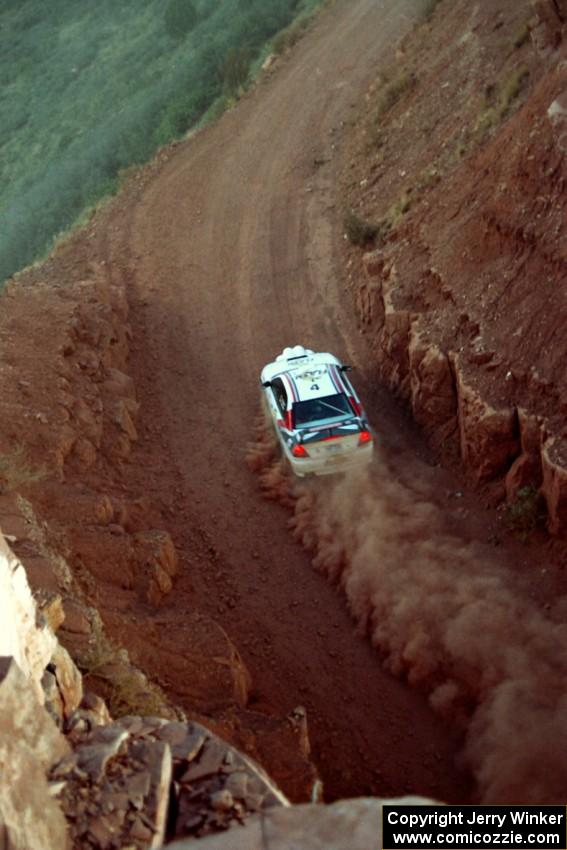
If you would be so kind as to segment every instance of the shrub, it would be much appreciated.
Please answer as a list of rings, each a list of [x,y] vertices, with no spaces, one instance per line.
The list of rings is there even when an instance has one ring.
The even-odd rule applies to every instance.
[[[507,114],[515,100],[517,99],[525,83],[529,77],[530,73],[528,67],[522,66],[514,71],[506,81],[503,86],[501,92],[498,105],[499,111],[499,117],[502,118]]]
[[[33,483],[40,480],[45,477],[46,473],[45,469],[33,467],[28,460],[26,451],[24,447],[20,446],[12,452],[0,455],[0,493],[13,492],[23,485]]]
[[[298,42],[306,30],[309,24],[309,17],[304,16],[299,18],[287,27],[280,31],[275,37],[272,44],[274,53],[280,55],[284,53]]]
[[[413,71],[403,70],[392,80],[386,83],[385,87],[379,99],[373,118],[376,123],[401,99],[403,95],[415,88],[417,84],[417,77]]]
[[[252,52],[249,47],[232,48],[228,53],[220,68],[219,73],[225,92],[229,95],[235,96],[245,85],[248,81],[250,70],[250,66],[253,56]]]
[[[195,26],[198,20],[198,15],[193,5],[192,0],[169,0],[165,10],[165,25],[168,35],[172,38],[181,40],[186,37]]]
[[[529,69],[523,65],[512,72],[497,92],[495,85],[488,86],[485,92],[487,107],[480,115],[473,129],[473,133],[478,139],[482,140],[488,131],[494,126],[498,125],[508,114],[530,75]]]
[[[419,174],[416,183],[416,187],[419,191],[423,191],[437,184],[442,180],[441,175],[437,167],[430,165]]]
[[[520,534],[525,540],[529,535],[537,526],[543,517],[543,500],[540,492],[533,485],[528,485],[518,490],[514,501],[506,505],[505,510],[505,522],[510,529]]]
[[[113,717],[117,718],[126,715],[162,715],[168,712],[168,699],[157,685],[149,681],[142,671],[131,664],[128,653],[108,638],[101,623],[95,622],[90,646],[86,653],[75,659],[77,664],[83,675],[85,683],[103,696]]]
[[[403,192],[403,193],[395,204],[391,208],[389,212],[388,218],[391,223],[392,228],[396,226],[401,218],[408,212],[412,205],[411,190]]]
[[[345,213],[343,222],[344,232],[351,244],[359,246],[363,246],[373,244],[378,234],[380,229],[379,225],[368,221],[360,217],[353,211],[350,210]]]
[[[517,31],[513,38],[512,43],[514,48],[517,49],[521,48],[529,40],[530,34],[530,28],[528,23],[526,23]]]
[[[426,1],[422,10],[422,20],[427,23],[432,17],[436,8],[442,0],[426,0]]]

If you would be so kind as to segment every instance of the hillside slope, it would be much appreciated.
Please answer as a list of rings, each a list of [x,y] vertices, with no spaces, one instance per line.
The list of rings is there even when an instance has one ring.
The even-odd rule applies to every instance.
[[[396,48],[418,20],[414,0],[344,0],[330,5],[292,53],[276,63],[260,83],[214,125],[160,152],[153,164],[133,175],[117,200],[99,212],[44,264],[12,280],[2,297],[0,396],[4,408],[0,447],[4,455],[22,443],[32,470],[12,455],[11,488],[23,490],[49,531],[51,550],[63,549],[86,604],[97,604],[108,632],[192,719],[198,719],[255,756],[294,802],[315,793],[321,775],[327,798],[411,791],[450,801],[480,799],[491,802],[556,800],[557,789],[567,788],[566,764],[554,743],[565,732],[561,708],[566,597],[563,550],[536,536],[526,543],[510,534],[485,498],[442,465],[383,383],[412,398],[417,421],[428,427],[444,449],[457,429],[453,383],[446,392],[437,376],[453,375],[442,340],[459,340],[441,306],[467,298],[468,290],[447,289],[455,247],[486,255],[486,245],[474,247],[479,224],[447,240],[460,198],[474,219],[474,190],[490,207],[474,163],[503,173],[515,162],[504,154],[489,155],[526,111],[500,125],[476,126],[469,147],[435,174],[423,175],[422,203],[395,214],[381,252],[362,259],[344,240],[339,178],[350,182],[350,206],[377,220],[388,212],[401,196],[414,150],[419,175],[436,159],[438,147],[428,149],[433,125],[400,125],[399,135],[382,138],[374,186],[363,160],[352,154],[361,97],[379,68],[393,65]],[[259,415],[258,372],[285,344],[301,342],[336,352],[357,366],[356,380],[379,438],[376,456],[366,475],[298,486],[277,460]],[[465,7],[441,0],[431,21],[398,48],[405,55],[434,47],[445,25],[445,46],[452,53],[451,16]],[[498,423],[512,421],[517,442],[516,413],[484,410],[470,388],[472,419],[485,424],[510,463],[514,457]],[[522,51],[534,85],[554,84],[552,53],[543,61],[531,49],[523,34],[513,52]],[[500,33],[498,17],[481,33],[473,16],[492,21],[493,5],[477,3],[466,19],[479,38],[473,38],[483,74],[487,33]],[[384,114],[410,118],[420,81],[407,78]],[[437,350],[413,338],[409,352],[411,319],[438,319]],[[34,551],[38,586],[44,581],[63,591],[45,553]],[[454,56],[424,92],[450,91]],[[479,296],[457,313],[470,336]],[[517,738],[523,724],[535,730],[517,763]],[[90,640],[89,625],[77,615],[75,642]],[[514,6],[514,28],[528,8]],[[45,466],[43,479],[32,481],[34,468]],[[455,113],[455,134],[465,119]]]
[[[355,631],[341,596],[314,570],[287,530],[287,516],[279,506],[265,501],[246,462],[247,447],[256,437],[259,369],[291,339],[342,352],[362,364],[364,356],[333,259],[337,237],[333,196],[342,123],[354,107],[376,57],[410,29],[415,3],[386,0],[378,16],[374,2],[333,3],[293,52],[218,122],[183,143],[164,149],[154,163],[133,176],[120,197],[59,249],[47,263],[18,278],[4,293],[4,360],[3,403],[10,412],[2,438],[3,450],[22,441],[35,465],[46,464],[50,475],[32,487],[34,503],[64,548],[88,598],[98,606],[111,637],[127,646],[134,660],[160,683],[170,698],[257,757],[273,773],[291,799],[308,800],[316,777],[301,737],[296,740],[287,715],[301,705],[307,712],[312,752],[329,798],[382,789],[389,794],[408,788],[449,799],[468,796],[468,779],[454,762],[461,731],[449,731],[431,711],[424,697],[382,670],[368,643]],[[172,558],[168,532],[179,557]]]
[[[383,379],[411,404],[414,416],[436,443],[459,457],[468,473],[479,482],[501,482],[493,494],[514,501],[519,491],[543,489],[551,532],[563,535],[567,529],[565,452],[567,387],[564,370],[567,266],[565,239],[567,193],[565,100],[567,88],[564,36],[567,8],[563,2],[527,2],[438,3],[430,19],[402,43],[388,80],[380,77],[368,90],[364,116],[352,141],[351,164],[343,179],[348,205],[380,225],[383,247],[366,261],[370,279],[357,293],[360,317],[371,335]]]

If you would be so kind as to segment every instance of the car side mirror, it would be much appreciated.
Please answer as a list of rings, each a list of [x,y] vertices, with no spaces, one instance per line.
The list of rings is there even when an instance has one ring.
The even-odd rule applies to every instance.
[[[263,383],[262,381],[262,386],[266,388],[268,388],[272,386],[272,385],[271,381],[264,381]]]
[[[353,370],[353,367],[350,365],[344,364],[340,366],[339,369],[342,372],[348,372]]]

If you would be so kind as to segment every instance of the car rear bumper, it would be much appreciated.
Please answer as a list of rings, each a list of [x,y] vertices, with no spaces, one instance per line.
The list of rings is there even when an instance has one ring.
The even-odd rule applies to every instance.
[[[373,443],[369,443],[343,454],[331,455],[325,458],[295,458],[287,451],[285,452],[295,476],[301,477],[312,475],[318,476],[336,474],[354,468],[364,466],[373,458]]]

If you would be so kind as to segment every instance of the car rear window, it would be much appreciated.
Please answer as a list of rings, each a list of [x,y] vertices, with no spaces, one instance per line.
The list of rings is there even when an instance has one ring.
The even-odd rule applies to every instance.
[[[346,394],[336,394],[294,403],[292,408],[293,416],[293,427],[298,428],[326,424],[334,422],[353,416],[353,411]]]

